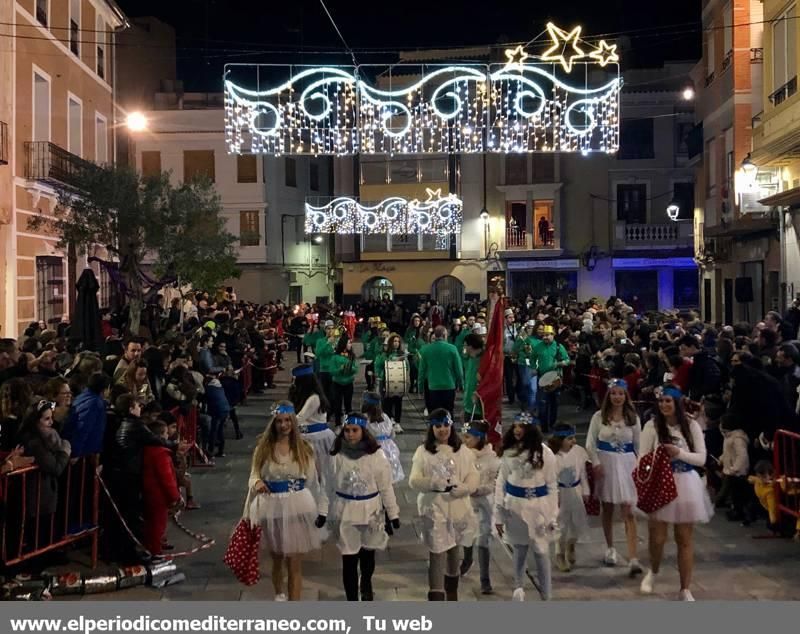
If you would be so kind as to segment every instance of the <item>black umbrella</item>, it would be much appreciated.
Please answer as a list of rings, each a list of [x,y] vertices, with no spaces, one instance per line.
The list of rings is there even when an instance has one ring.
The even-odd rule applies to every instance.
[[[84,349],[96,351],[100,349],[102,339],[101,320],[97,296],[98,291],[100,287],[93,271],[87,268],[83,272],[76,284],[77,294],[75,315],[71,329],[71,336],[80,339]]]

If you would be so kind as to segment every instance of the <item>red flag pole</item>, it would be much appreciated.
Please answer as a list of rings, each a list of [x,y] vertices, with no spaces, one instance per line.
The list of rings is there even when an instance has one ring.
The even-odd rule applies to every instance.
[[[505,299],[500,289],[497,293],[491,292],[490,297],[494,304],[484,352],[479,367],[479,381],[476,391],[477,396],[480,400],[485,420],[489,423],[490,428],[488,438],[492,445],[497,447],[501,441],[502,433],[502,394],[504,361],[503,348],[503,315],[505,307]]]

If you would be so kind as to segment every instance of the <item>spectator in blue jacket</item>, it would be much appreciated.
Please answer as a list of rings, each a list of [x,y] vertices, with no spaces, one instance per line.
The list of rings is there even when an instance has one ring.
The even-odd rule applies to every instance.
[[[69,415],[61,434],[63,438],[71,442],[73,458],[102,452],[106,425],[106,402],[104,396],[110,385],[110,378],[105,374],[98,372],[90,376],[87,388],[76,397],[72,404]]]
[[[211,349],[213,338],[209,335],[205,335],[199,340],[198,353],[198,365],[201,373],[205,375],[216,375],[221,373],[226,369],[220,366],[215,363]]]
[[[231,408],[226,396],[225,392],[219,379],[213,378],[205,386],[206,403],[211,420],[207,443],[206,451],[209,456],[214,456],[219,458],[224,457],[224,424],[230,412]]]

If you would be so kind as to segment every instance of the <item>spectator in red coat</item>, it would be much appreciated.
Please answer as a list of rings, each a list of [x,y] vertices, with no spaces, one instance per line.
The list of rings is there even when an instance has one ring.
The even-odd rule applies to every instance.
[[[668,359],[669,370],[672,374],[671,383],[677,386],[683,392],[688,392],[690,373],[692,366],[692,360],[684,358],[679,355],[671,355]]]
[[[164,446],[146,446],[143,451],[142,472],[143,508],[144,521],[143,544],[152,555],[162,555],[162,540],[165,534],[169,512],[176,509],[180,499],[176,475],[173,464],[172,451]],[[168,439],[168,427],[164,422],[157,420],[148,426],[152,433],[165,441]]]

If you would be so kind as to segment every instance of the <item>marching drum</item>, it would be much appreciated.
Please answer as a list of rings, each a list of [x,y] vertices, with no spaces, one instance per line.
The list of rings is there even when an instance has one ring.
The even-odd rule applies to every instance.
[[[406,359],[393,359],[385,362],[385,379],[386,383],[385,396],[387,397],[404,396],[408,390],[408,380],[409,374],[408,363]]]
[[[559,389],[562,385],[562,379],[557,371],[550,371],[539,377],[538,385],[540,390],[541,389],[547,392],[551,392]]]

